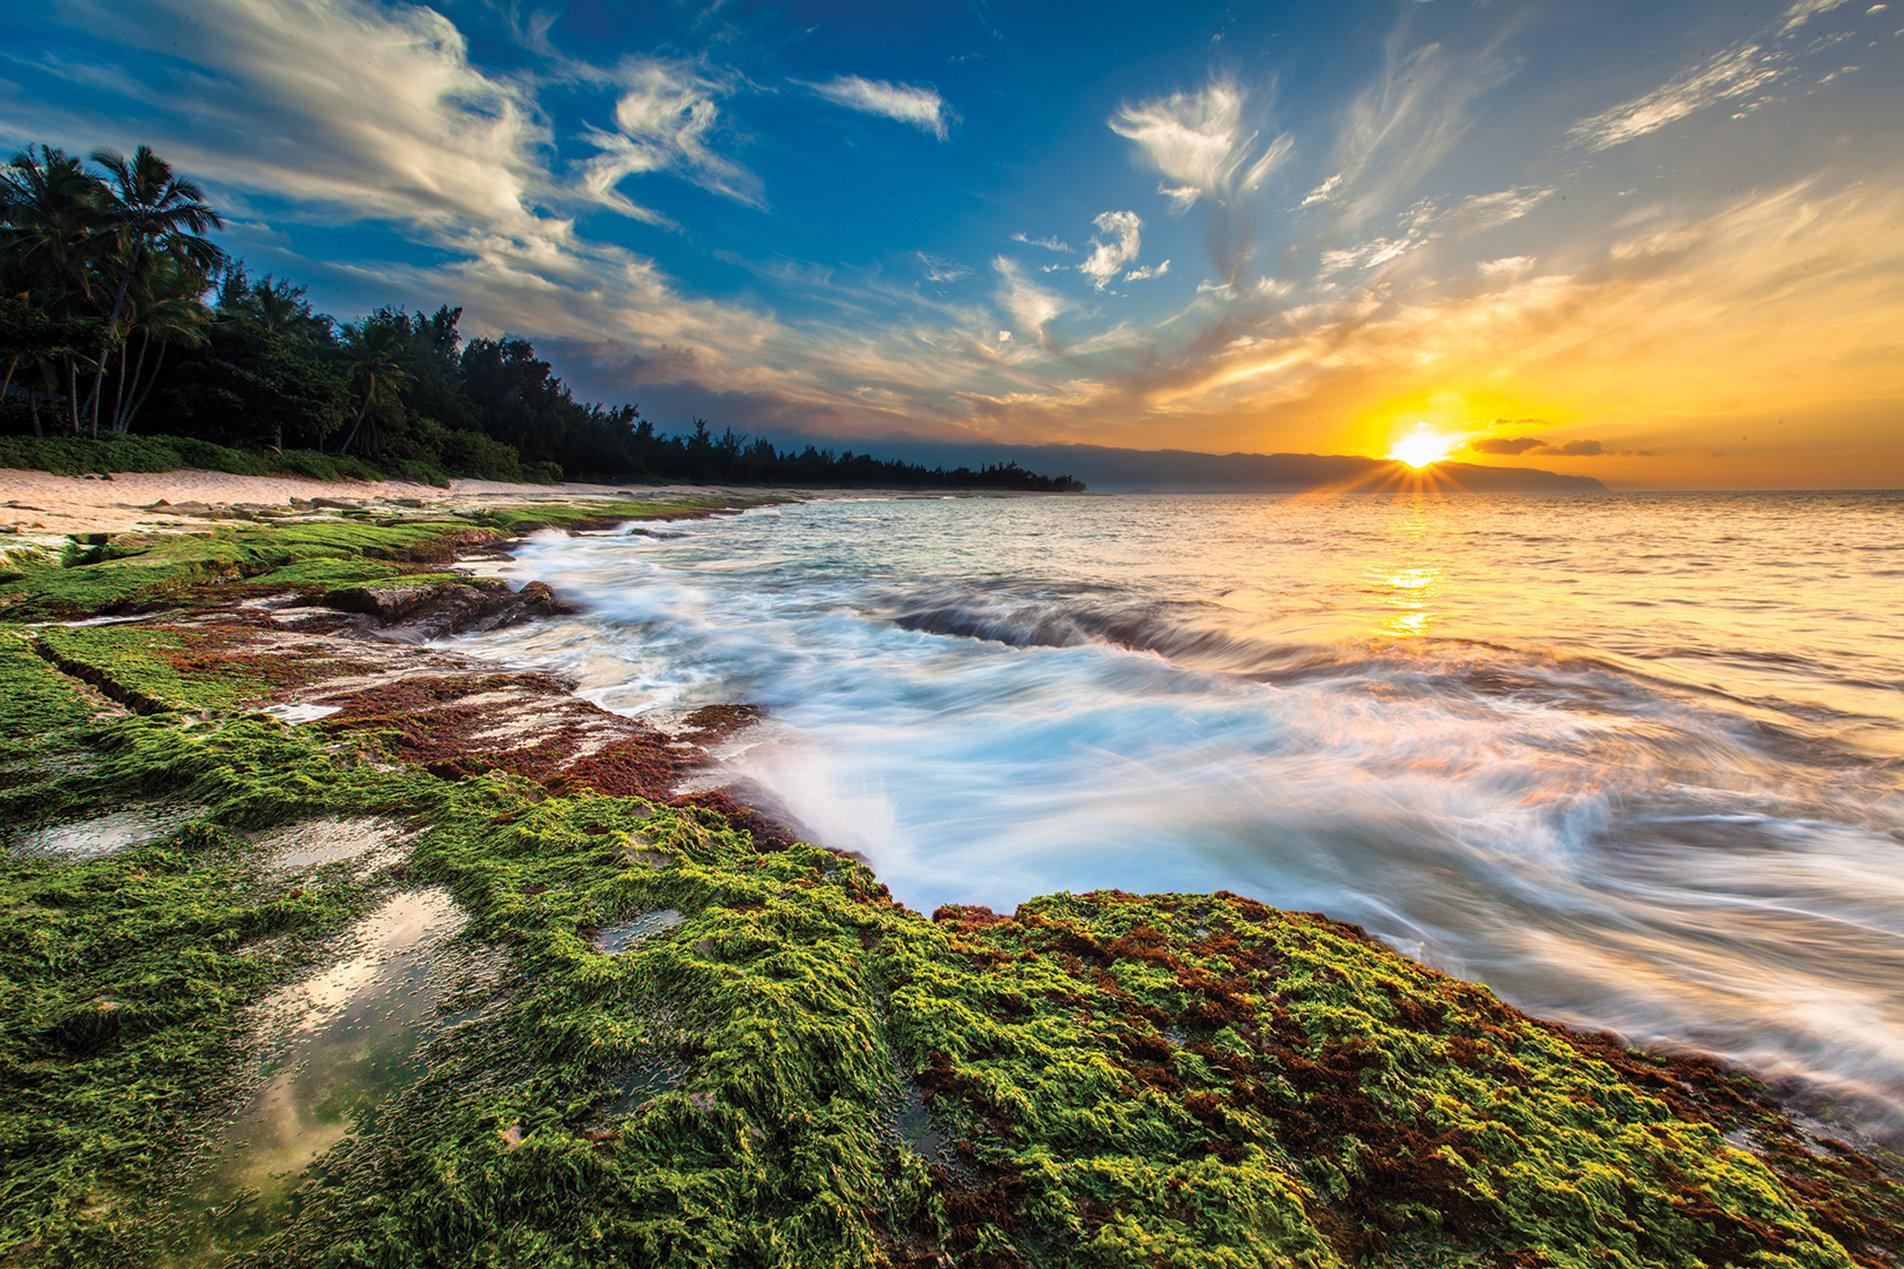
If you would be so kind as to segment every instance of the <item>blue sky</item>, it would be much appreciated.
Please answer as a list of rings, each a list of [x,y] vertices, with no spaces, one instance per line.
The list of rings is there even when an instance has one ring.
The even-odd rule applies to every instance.
[[[330,312],[461,302],[470,332],[527,334],[588,397],[635,401],[665,424],[700,414],[750,430],[857,437],[922,436],[1223,449],[1381,452],[1395,431],[1425,422],[1466,444],[1477,461],[1532,461],[1633,483],[1752,483],[1776,468],[1796,483],[1843,483],[1847,471],[1904,473],[1902,344],[1904,12],[1869,0],[1558,4],[1463,0],[1216,5],[549,4],[448,0],[433,7],[368,0],[29,0],[0,19],[0,140],[88,148],[149,143],[204,182],[230,214],[229,245],[255,269],[293,276]]]

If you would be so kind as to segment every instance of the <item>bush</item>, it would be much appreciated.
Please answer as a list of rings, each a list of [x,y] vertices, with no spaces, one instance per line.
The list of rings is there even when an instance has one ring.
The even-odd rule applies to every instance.
[[[271,455],[254,451],[242,451],[201,439],[180,437],[158,438],[178,453],[182,466],[205,470],[260,476],[272,474],[276,467]]]
[[[117,436],[98,440],[69,436],[36,437],[0,436],[0,466],[50,471],[59,475],[104,474],[115,472],[161,472],[188,465],[169,438]]]
[[[461,475],[484,479],[512,481],[524,478],[518,454],[514,447],[477,431],[466,429],[448,429],[442,439],[442,459],[444,467]]]
[[[562,468],[557,462],[546,460],[528,464],[523,473],[523,479],[537,483],[560,483],[565,475]]]
[[[384,464],[389,477],[445,488],[450,484],[449,477],[438,468],[422,460],[404,459]]]

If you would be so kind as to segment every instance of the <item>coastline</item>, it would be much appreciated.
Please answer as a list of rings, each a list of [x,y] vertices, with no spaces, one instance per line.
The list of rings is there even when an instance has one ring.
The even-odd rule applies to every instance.
[[[393,898],[439,886],[496,958],[463,1024],[417,1040],[415,1081],[358,1111],[336,1150],[304,1178],[293,1224],[261,1235],[210,1222],[242,1249],[300,1261],[340,1238],[425,1257],[468,1254],[472,1211],[515,1253],[586,1244],[656,1257],[1043,1260],[1086,1245],[1108,1259],[1227,1255],[1302,1263],[1531,1253],[1582,1264],[1607,1247],[1632,1260],[1687,1264],[1775,1251],[1805,1264],[1879,1263],[1898,1252],[1904,1205],[1893,1155],[1818,1139],[1750,1075],[1693,1056],[1648,1054],[1532,1018],[1324,917],[1281,912],[1234,895],[1057,895],[1001,913],[950,907],[928,917],[895,904],[862,864],[793,839],[732,802],[674,791],[697,762],[691,743],[580,702],[560,682],[414,646],[431,633],[552,612],[560,595],[482,582],[455,563],[542,527],[578,529],[736,509],[722,491],[542,487],[382,492],[355,506],[315,504],[298,483],[278,501],[153,509],[130,484],[47,477],[112,490],[36,516],[8,546],[88,535],[60,560],[14,561],[0,597],[10,693],[4,822],[39,833],[140,807],[192,810],[156,836],[86,860],[9,843],[9,977],[37,975],[9,1011],[13,1069],[33,1073],[7,1153],[34,1180],[0,1225],[0,1254],[32,1257],[196,1245],[187,1207],[139,1182],[137,1162],[176,1150],[247,1093],[224,1067],[258,1039],[253,1007],[312,968]],[[374,821],[389,852],[277,872],[261,837],[287,830],[309,851],[337,819]],[[183,1092],[159,1119],[115,1121],[116,1148],[80,1149],[101,1132],[77,1084],[120,1079]],[[134,952],[135,967],[55,954],[58,940]],[[208,994],[166,965],[201,953],[215,960]],[[611,953],[604,933],[647,918]],[[563,1245],[565,1221],[596,1242]]]

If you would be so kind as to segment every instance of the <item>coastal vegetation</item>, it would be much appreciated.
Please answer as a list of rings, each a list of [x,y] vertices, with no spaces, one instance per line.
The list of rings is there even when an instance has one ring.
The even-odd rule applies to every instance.
[[[724,513],[734,504],[700,500],[399,512],[319,509],[185,535],[103,534],[10,562],[0,601],[0,1077],[0,1261],[235,1260],[242,1263],[1173,1263],[1301,1265],[1883,1265],[1904,1256],[1904,1163],[1879,1146],[1832,1140],[1751,1075],[1696,1056],[1647,1053],[1533,1018],[1325,917],[1280,911],[1235,895],[1057,894],[1004,913],[958,906],[923,915],[894,902],[862,861],[808,844],[723,795],[683,792],[693,746],[581,702],[556,683],[381,638],[380,624],[479,586],[453,560],[532,530]],[[349,1057],[314,1061],[334,995],[356,991],[367,940],[436,986],[423,1015],[357,1014]],[[439,904],[457,920],[398,952],[364,934],[403,904]],[[286,1116],[273,1057],[289,1047],[318,1087]],[[326,855],[341,825],[379,825],[381,851]],[[104,816],[144,817],[102,849]],[[746,725],[738,708],[705,725]]]
[[[391,475],[440,483],[449,475],[543,482],[587,477],[752,484],[1064,490],[1082,487],[1068,477],[1042,477],[1011,462],[946,469],[807,445],[794,451],[697,420],[683,434],[661,433],[635,406],[582,403],[527,340],[510,336],[463,338],[460,308],[445,303],[428,313],[387,306],[348,322],[314,310],[303,287],[273,275],[256,276],[217,245],[212,236],[224,223],[201,189],[145,146],[129,157],[102,150],[87,161],[38,144],[15,154],[0,180],[0,435],[0,462],[62,470],[158,470],[211,457],[226,471],[246,466],[333,478]],[[163,439],[142,445],[126,443],[134,434]]]

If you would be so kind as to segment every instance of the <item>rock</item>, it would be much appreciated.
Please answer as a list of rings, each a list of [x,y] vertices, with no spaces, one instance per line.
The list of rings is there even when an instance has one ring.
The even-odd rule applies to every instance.
[[[567,611],[546,583],[532,582],[517,592],[498,579],[476,578],[462,581],[405,582],[399,579],[386,583],[340,588],[327,593],[322,601],[327,607],[371,616],[384,626],[401,626],[418,637],[431,638],[446,634],[491,630],[533,618]]]

